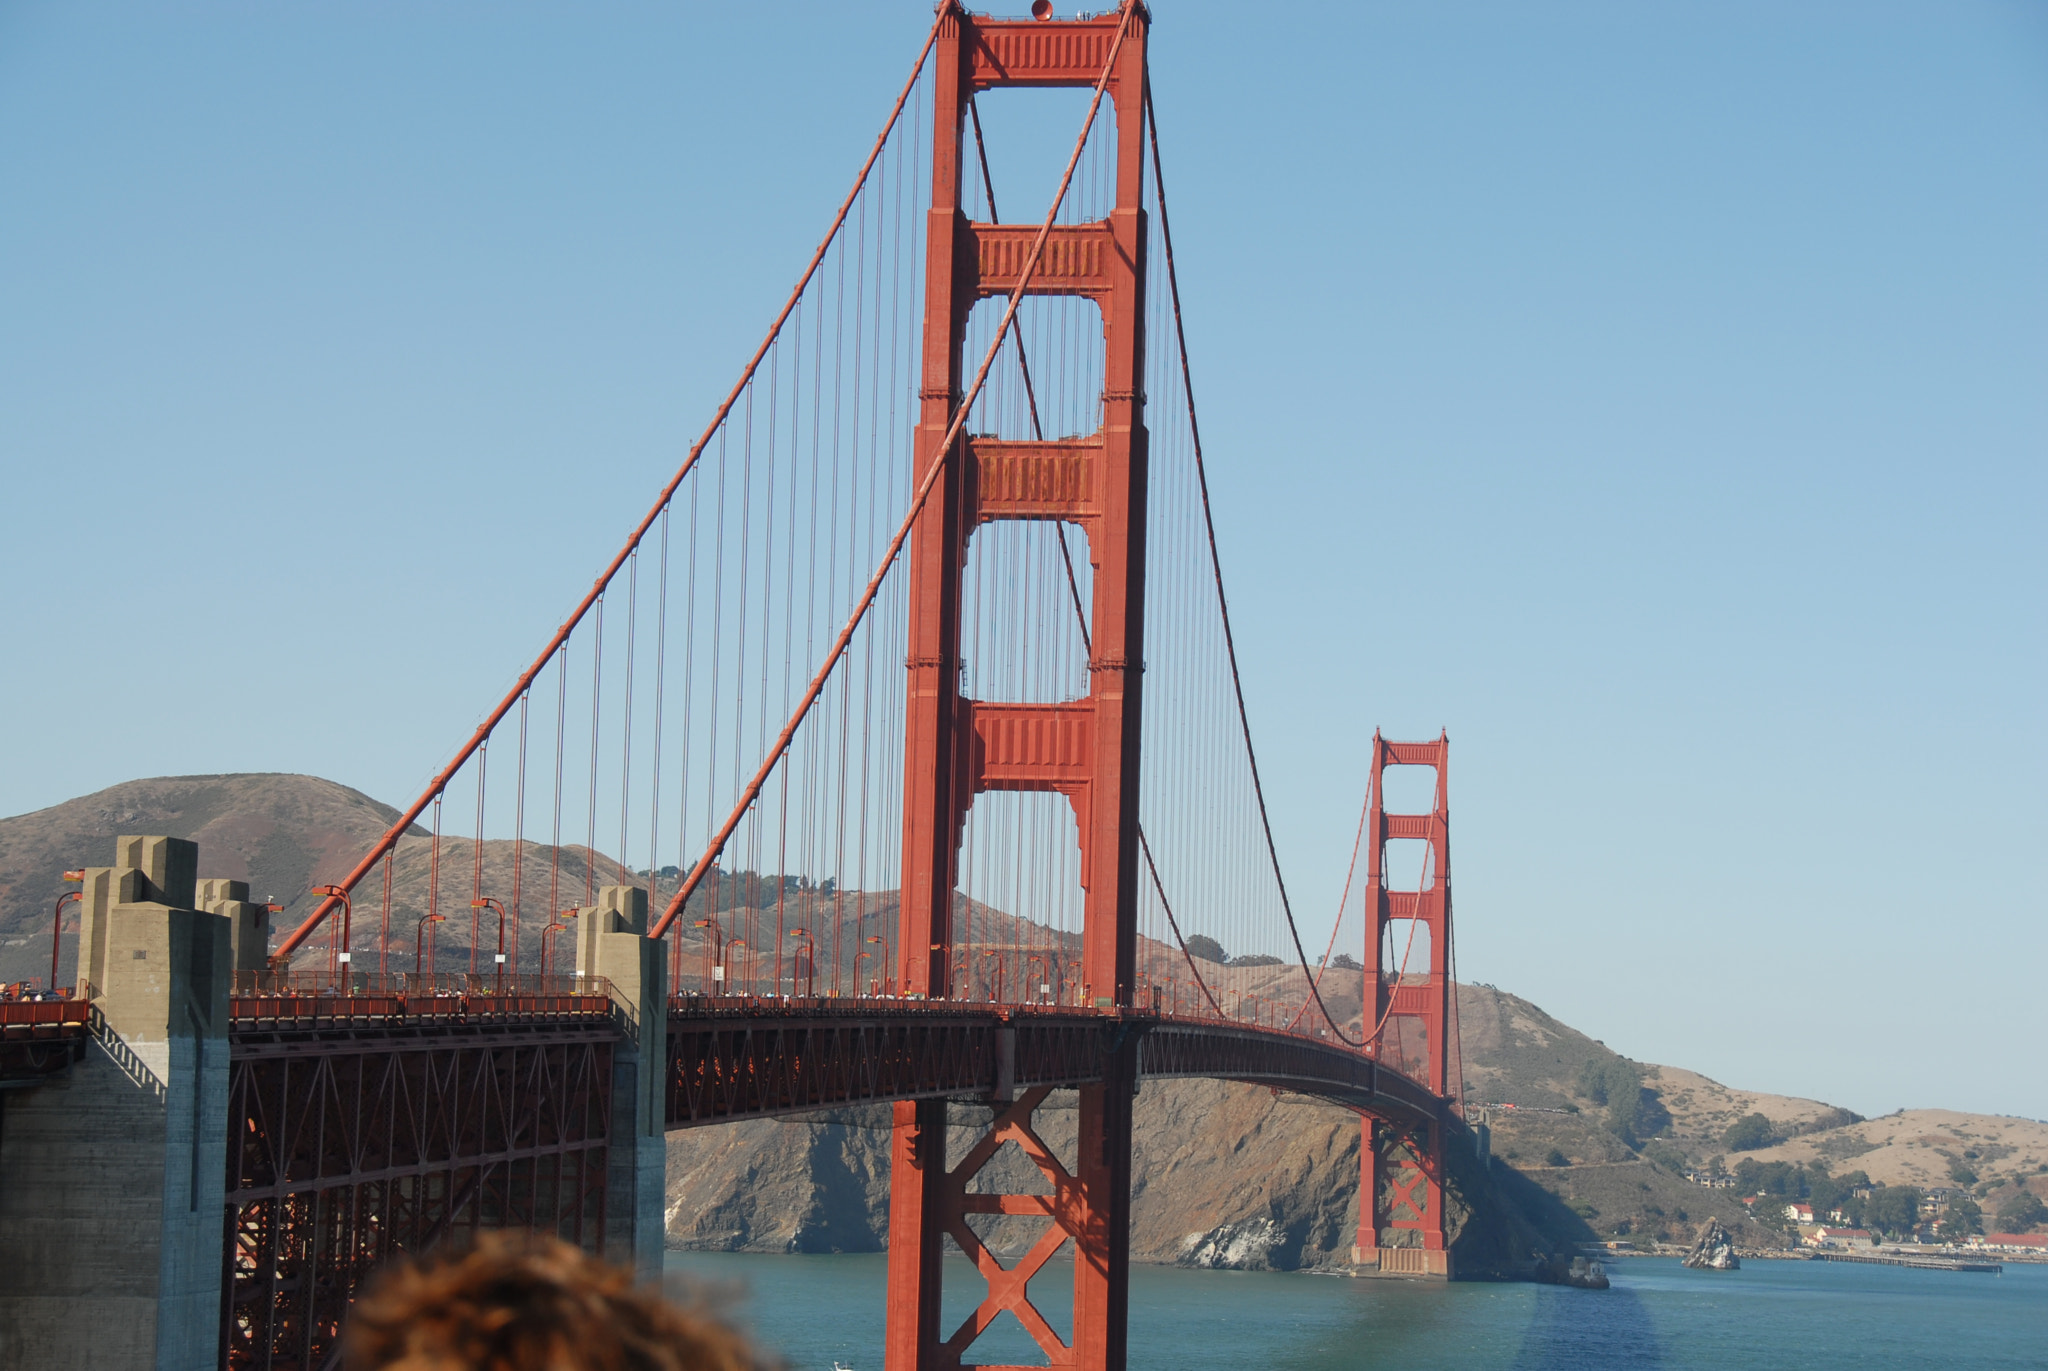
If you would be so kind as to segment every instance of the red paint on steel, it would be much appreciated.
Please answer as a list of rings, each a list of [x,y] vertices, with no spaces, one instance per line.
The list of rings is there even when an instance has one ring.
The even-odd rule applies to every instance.
[[[1449,841],[1447,733],[1430,742],[1391,742],[1375,732],[1372,745],[1365,835],[1366,881],[1364,933],[1366,1008],[1373,1025],[1371,1054],[1418,1080],[1433,1096],[1445,1097],[1451,1084],[1455,984],[1449,970],[1452,936]],[[1361,1121],[1361,1204],[1357,1246],[1364,1261],[1412,1261],[1406,1249],[1439,1252],[1444,1249],[1443,1160],[1445,1122],[1400,1125],[1367,1110]],[[1421,815],[1391,814],[1385,809],[1385,770],[1396,765],[1430,766],[1436,774],[1431,812]],[[1392,838],[1425,842],[1423,879],[1415,892],[1389,890],[1385,847]],[[1384,967],[1382,955],[1391,921],[1407,920],[1406,949],[1396,967]],[[1428,932],[1428,964],[1425,971],[1411,970],[1410,957],[1420,931]],[[1412,1048],[1417,1035],[1423,1040],[1419,1054]]]
[[[985,20],[950,2],[942,10],[934,99],[932,198],[928,221],[921,406],[914,461],[921,480],[910,561],[902,880],[897,966],[900,989],[915,1002],[962,994],[951,982],[953,915],[962,827],[975,793],[997,790],[1061,793],[1077,814],[1083,893],[1081,979],[1103,1011],[1129,1004],[1136,962],[1139,759],[1148,441],[1141,411],[1146,233],[1142,200],[1146,11],[1129,0],[1113,14],[1074,22]],[[920,1099],[895,1105],[886,1365],[893,1371],[956,1366],[997,1313],[1014,1313],[1053,1364],[1122,1367],[1127,1313],[1130,1111],[1137,1043],[1129,1037],[1103,1053],[1097,1082],[1081,1087],[1079,1165],[1071,1175],[1036,1140],[1029,1123],[1042,1091],[1017,1101],[963,1163],[948,1166],[944,1102]],[[1085,529],[1094,566],[1088,696],[1070,704],[989,704],[961,694],[961,580],[969,535],[981,522],[1025,518],[1072,521]],[[1106,356],[1099,432],[1079,442],[1000,442],[958,436],[1026,294],[1087,294],[1102,310]],[[962,211],[963,136],[973,93],[995,86],[1093,85],[1093,101],[1054,202],[1034,237],[1020,226],[971,224]],[[1101,225],[1054,226],[1105,93],[1116,102],[1115,202]],[[966,1187],[997,1148],[1014,1137],[1053,1180],[1060,1198],[970,1196]],[[968,1212],[1047,1212],[1055,1223],[1019,1266],[1004,1271],[965,1224]],[[1063,1343],[1029,1301],[1027,1280],[1069,1238],[1075,1242],[1073,1343]],[[939,1327],[942,1235],[949,1233],[977,1263],[989,1292],[969,1321],[949,1333]],[[980,370],[962,397],[960,363],[973,301],[1000,292],[1010,297]]]
[[[60,894],[53,908],[51,965],[50,976],[46,987],[52,994],[56,990],[59,967],[62,915],[67,904],[78,901],[82,898],[82,891],[72,890]],[[82,879],[82,872],[76,878],[70,871],[64,874],[67,880]]]
[[[492,1015],[387,1015],[377,996],[330,998],[329,1013],[310,1012],[288,997],[236,997],[232,1001],[220,1360],[224,1368],[301,1368],[338,1365],[338,1335],[358,1284],[388,1258],[486,1227],[528,1227],[597,1249],[603,1244],[615,1029],[608,997],[581,995]]]

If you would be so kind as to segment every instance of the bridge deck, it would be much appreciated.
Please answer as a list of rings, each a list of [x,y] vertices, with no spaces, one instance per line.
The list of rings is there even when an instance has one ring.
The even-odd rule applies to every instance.
[[[1421,1084],[1338,1043],[1283,1031],[1125,1010],[1092,1011],[1068,1006],[994,1006],[867,999],[722,1000],[691,996],[670,1002],[668,1127],[677,1128],[857,1103],[970,1095],[1003,1097],[1034,1085],[1073,1086],[1102,1079],[1105,1059],[1134,1034],[1139,1038],[1140,1076],[1227,1078],[1307,1094],[1404,1123],[1443,1119],[1449,1110]]]

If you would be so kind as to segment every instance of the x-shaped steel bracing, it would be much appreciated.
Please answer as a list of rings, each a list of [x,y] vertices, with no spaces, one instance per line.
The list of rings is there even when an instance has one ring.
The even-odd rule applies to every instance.
[[[986,1280],[989,1291],[977,1308],[942,1345],[955,1362],[1004,1310],[1012,1312],[1054,1366],[1073,1365],[1073,1352],[1030,1301],[1027,1284],[1070,1239],[1081,1239],[1089,1210],[1082,1186],[1031,1127],[1032,1114],[1050,1093],[1051,1087],[1030,1088],[995,1115],[988,1130],[947,1177],[945,1227]],[[966,1223],[969,1214],[1000,1214],[1050,1217],[1051,1225],[1016,1265],[1006,1268]],[[1053,1186],[1052,1194],[1007,1194],[967,1190],[968,1185],[1008,1142],[1015,1142]]]

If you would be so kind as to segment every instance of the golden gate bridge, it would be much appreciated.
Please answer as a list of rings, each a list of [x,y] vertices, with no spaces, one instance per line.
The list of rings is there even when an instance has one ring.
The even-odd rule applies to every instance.
[[[1446,1278],[1445,1152],[1463,1126],[1451,945],[1446,741],[1373,741],[1366,802],[1336,927],[1315,959],[1300,938],[1267,816],[1214,529],[1147,60],[1150,14],[1133,0],[1095,17],[990,19],[947,1],[817,250],[707,427],[603,572],[448,764],[275,949],[244,886],[197,879],[198,853],[172,838],[122,838],[114,866],[80,870],[80,984],[68,999],[1,1007],[0,1069],[14,1084],[50,1083],[12,1104],[9,1129],[107,1056],[128,1049],[161,1086],[152,1109],[191,1112],[188,1212],[216,1273],[175,1333],[230,1366],[332,1367],[355,1285],[386,1257],[495,1225],[546,1231],[659,1271],[664,1130],[869,1101],[893,1106],[887,1361],[892,1369],[959,1367],[997,1316],[1014,1314],[1053,1366],[1124,1364],[1132,1110],[1140,1080],[1202,1075],[1332,1100],[1361,1114],[1360,1269]],[[1002,219],[977,97],[1006,89],[1080,89],[1089,99],[1052,203],[1035,220]],[[941,1255],[949,1238],[976,1265],[985,1293],[965,1324],[940,1325]],[[1033,1306],[1027,1284],[1071,1247],[1074,1319],[1062,1333]],[[1007,1267],[977,1233],[991,1214],[1044,1218],[1043,1237]],[[1064,1160],[1033,1129],[1053,1091],[1078,1092],[1079,1144]],[[1427,811],[1388,813],[1384,773],[1404,765],[1434,772]],[[995,1190],[985,1164],[1014,1142],[1040,1174],[1033,1194]],[[947,1146],[948,1101],[993,1105],[992,1121],[963,1153]],[[184,958],[190,1013],[147,998],[140,978]],[[1394,889],[1387,854],[1404,842],[1421,854],[1414,889]]]

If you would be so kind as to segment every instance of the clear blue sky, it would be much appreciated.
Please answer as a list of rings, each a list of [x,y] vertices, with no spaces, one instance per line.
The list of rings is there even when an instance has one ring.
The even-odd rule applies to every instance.
[[[1373,731],[1451,736],[1460,965],[1638,1057],[1875,1112],[1919,1104],[2047,1116],[2044,656],[2048,537],[2048,7],[2030,3],[1305,4],[1281,9],[1158,0],[1153,67],[1226,560],[1285,864],[1310,911],[1335,905]],[[694,437],[818,237],[930,22],[922,3],[751,6],[0,4],[0,710],[0,813],[30,810],[134,776],[239,770],[311,771],[398,802],[412,793],[543,640]]]

